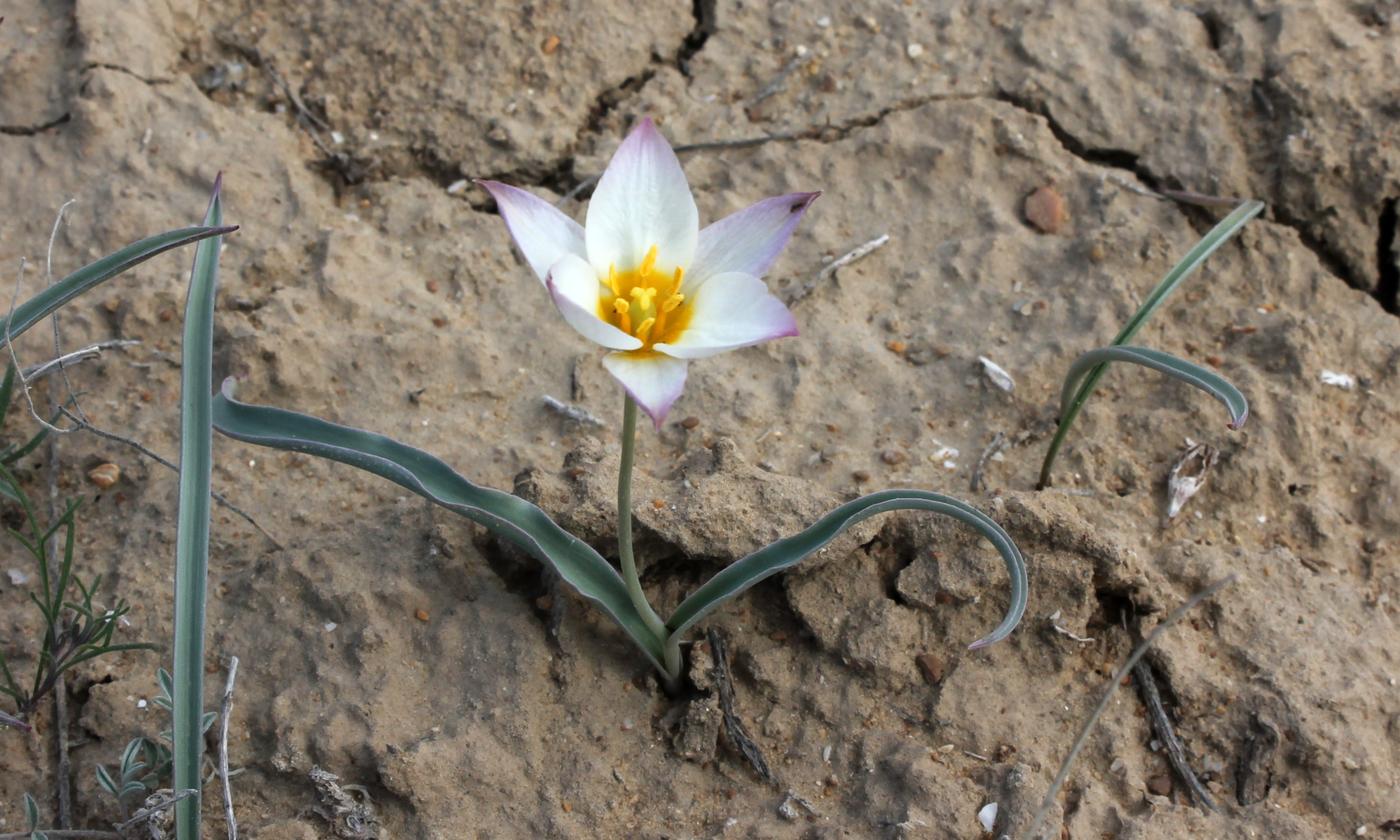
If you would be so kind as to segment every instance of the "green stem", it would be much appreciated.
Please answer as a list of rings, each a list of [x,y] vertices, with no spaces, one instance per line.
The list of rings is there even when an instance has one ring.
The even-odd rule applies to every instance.
[[[665,650],[666,680],[670,688],[680,677],[680,659],[678,646],[669,642],[669,632],[664,623],[649,603],[642,588],[637,570],[632,543],[631,480],[634,462],[638,406],[629,394],[625,397],[618,485],[618,540],[622,574],[629,597],[638,613]]]
[[[1074,421],[1086,403],[1090,395],[1107,368],[1105,363],[1090,371],[1081,385],[1074,400],[1059,421],[1058,427],[1044,459],[1036,489],[1043,490],[1051,485],[1051,473],[1055,459]]]

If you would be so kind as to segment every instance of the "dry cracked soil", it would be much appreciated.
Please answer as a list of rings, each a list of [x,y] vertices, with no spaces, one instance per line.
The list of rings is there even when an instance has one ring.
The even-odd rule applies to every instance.
[[[1400,198],[1400,5],[1392,0],[761,3],[483,2],[8,0],[0,30],[0,263],[34,293],[58,205],[77,199],[54,243],[55,272],[70,270],[137,237],[197,220],[216,170],[225,172],[227,217],[243,227],[226,241],[216,327],[216,376],[238,376],[241,396],[376,430],[438,454],[478,482],[526,495],[610,557],[620,394],[585,341],[563,328],[473,177],[512,181],[580,216],[592,182],[627,129],[648,114],[680,149],[704,220],[785,191],[823,190],[768,282],[794,305],[802,336],[699,362],[669,423],[641,434],[636,495],[645,586],[668,608],[717,569],[862,491],[903,485],[962,495],[1004,524],[1029,557],[1030,611],[1009,641],[966,651],[1006,608],[1006,577],[993,551],[954,523],[898,514],[873,520],[795,570],[761,584],[707,622],[727,646],[735,714],[777,780],[762,781],[725,728],[705,634],[689,649],[693,685],[672,699],[607,619],[475,526],[350,468],[217,439],[214,487],[263,526],[214,509],[206,683],[213,708],[229,654],[242,660],[231,723],[235,802],[245,838],[979,838],[981,807],[998,803],[997,833],[1018,837],[1117,663],[1172,609],[1209,582],[1235,572],[1237,581],[1165,634],[1146,660],[1185,752],[1219,810],[1193,805],[1134,686],[1118,690],[1050,813],[1050,837],[1133,838],[1386,836],[1400,825],[1400,343],[1397,202]],[[22,461],[24,481],[41,497],[53,462],[59,494],[82,498],[78,567],[137,604],[122,635],[170,646],[176,475],[123,444],[78,431]],[[189,253],[148,263],[62,311],[63,347],[119,338],[140,341],[69,372],[90,421],[172,458],[177,452],[181,312]],[[1269,207],[1158,312],[1138,341],[1220,369],[1249,396],[1253,417],[1237,432],[1209,399],[1139,369],[1112,371],[1075,427],[1049,490],[1033,490],[1066,367],[1079,352],[1107,343],[1154,283],[1224,211],[1160,197],[1167,192],[1264,200]],[[94,779],[132,736],[163,730],[154,676],[166,653],[133,652],[84,664],[66,683],[75,825],[101,828],[122,816]],[[22,830],[25,790],[54,818],[56,719],[45,709],[32,735],[0,730],[0,832]],[[38,630],[21,548],[8,543],[0,577],[0,646],[27,674]],[[1219,448],[1207,486],[1166,526],[1166,474],[1190,440]],[[52,334],[41,328],[16,344],[26,364],[52,355]],[[547,394],[604,420],[584,425],[545,408]],[[886,245],[832,273],[824,265],[882,235]],[[86,475],[104,461],[120,466],[121,480],[102,491]],[[224,836],[222,809],[209,789],[205,834]],[[995,388],[978,358],[1005,368],[1015,389]],[[17,409],[4,434],[31,435],[34,421]],[[339,777],[345,799],[311,778],[316,767]]]

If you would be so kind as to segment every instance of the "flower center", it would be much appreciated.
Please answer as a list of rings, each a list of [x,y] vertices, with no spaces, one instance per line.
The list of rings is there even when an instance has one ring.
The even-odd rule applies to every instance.
[[[612,265],[599,299],[599,318],[644,342],[642,350],[650,350],[655,343],[670,343],[679,338],[690,318],[690,310],[684,295],[680,293],[684,272],[677,267],[671,275],[656,270],[658,248],[653,244],[638,268],[620,272]]]

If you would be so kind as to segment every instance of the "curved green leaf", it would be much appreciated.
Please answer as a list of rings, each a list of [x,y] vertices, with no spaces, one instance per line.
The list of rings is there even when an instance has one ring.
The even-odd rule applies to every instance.
[[[241,403],[233,397],[233,379],[228,379],[213,402],[214,426],[219,432],[234,439],[278,449],[301,452],[351,465],[389,480],[441,506],[488,527],[543,562],[550,564],[565,581],[612,616],[664,674],[662,640],[650,631],[631,603],[620,573],[595,550],[559,526],[535,505],[508,493],[475,485],[442,461],[426,452],[377,434],[332,423],[287,410]]]
[[[1159,282],[1112,342],[1113,346],[1125,345],[1142,327],[1150,315],[1157,310],[1176,287],[1199,268],[1204,261],[1237,233],[1250,220],[1261,213],[1266,205],[1259,200],[1250,200],[1242,203],[1202,238]],[[1037,486],[1040,490],[1050,485],[1050,474],[1055,459],[1071,426],[1106,371],[1105,365],[1097,365],[1085,375],[1067,408],[1062,404],[1058,427],[1043,462]]]
[[[1005,562],[1011,586],[1011,598],[1004,619],[990,634],[972,644],[969,649],[978,649],[1006,638],[1018,624],[1026,609],[1028,595],[1027,576],[1023,556],[1007,532],[986,514],[961,501],[938,493],[905,489],[873,493],[842,505],[798,534],[772,543],[723,569],[682,602],[668,622],[674,639],[723,603],[765,579],[796,564],[831,541],[847,528],[873,515],[894,510],[923,510],[950,516],[971,526],[993,543]]]
[[[23,334],[29,328],[81,294],[115,276],[161,253],[194,242],[237,230],[237,226],[222,227],[206,225],[177,229],[140,240],[75,271],[14,308],[13,313],[0,318],[0,347]]]
[[[1079,384],[1091,371],[1101,368],[1112,362],[1126,362],[1150,368],[1184,382],[1206,392],[1224,404],[1231,414],[1230,429],[1238,429],[1246,422],[1248,415],[1248,404],[1244,395],[1227,380],[1212,371],[1164,352],[1137,346],[1112,346],[1083,353],[1072,365],[1066,377],[1061,397],[1061,413],[1066,412],[1075,398]]]
[[[174,745],[173,784],[177,790],[192,788],[197,793],[176,803],[177,835],[184,840],[198,840],[200,832],[200,797],[201,779],[205,609],[210,519],[212,453],[211,393],[212,389],[213,325],[221,236],[214,236],[200,243],[196,248],[185,310],[181,373],[181,424],[175,584],[173,736]],[[221,175],[216,178],[205,220],[206,229],[219,230],[222,219]]]

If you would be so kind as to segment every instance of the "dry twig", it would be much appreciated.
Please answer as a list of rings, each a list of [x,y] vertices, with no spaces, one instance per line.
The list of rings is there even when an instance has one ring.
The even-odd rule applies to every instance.
[[[1175,625],[1187,612],[1236,580],[1236,576],[1232,574],[1208,586],[1190,598],[1166,617],[1141,644],[1137,646],[1110,679],[1099,703],[1085,724],[1061,766],[1032,821],[1026,835],[1029,840],[1039,840],[1039,829],[1055,798],[1067,778],[1070,768],[1085,744],[1094,726],[1102,715],[1117,688],[1131,670],[1165,631]]]
[[[100,428],[72,414],[63,407],[58,411],[76,424],[76,428],[82,429],[102,438],[125,445],[178,474],[179,469],[177,465],[156,453],[137,441]],[[211,491],[211,496],[218,504],[246,521],[267,538],[278,549],[283,548],[282,544],[251,516],[218,492]]]
[[[706,634],[711,646],[713,663],[712,677],[718,690],[725,732],[737,751],[746,759],[765,782],[778,787],[779,782],[759,748],[745,729],[735,710],[735,701],[732,681],[728,670],[727,655],[723,638],[715,628],[710,628]]]
[[[232,707],[232,700],[239,661],[237,656],[230,656],[227,679],[222,701],[218,759],[218,772],[222,787],[228,836],[229,840],[238,840],[238,828],[233,807],[229,772],[228,743],[229,720]]]
[[[887,244],[890,238],[889,234],[884,234],[862,244],[823,267],[812,280],[791,291],[787,296],[787,303],[790,307],[810,295],[816,288],[842,268],[867,256]]]
[[[1191,768],[1184,747],[1176,735],[1164,708],[1156,682],[1150,667],[1146,661],[1140,661],[1133,667],[1133,674],[1138,684],[1154,725],[1154,729],[1164,745],[1171,765],[1191,793],[1194,799],[1213,812],[1217,810],[1213,801]]]

